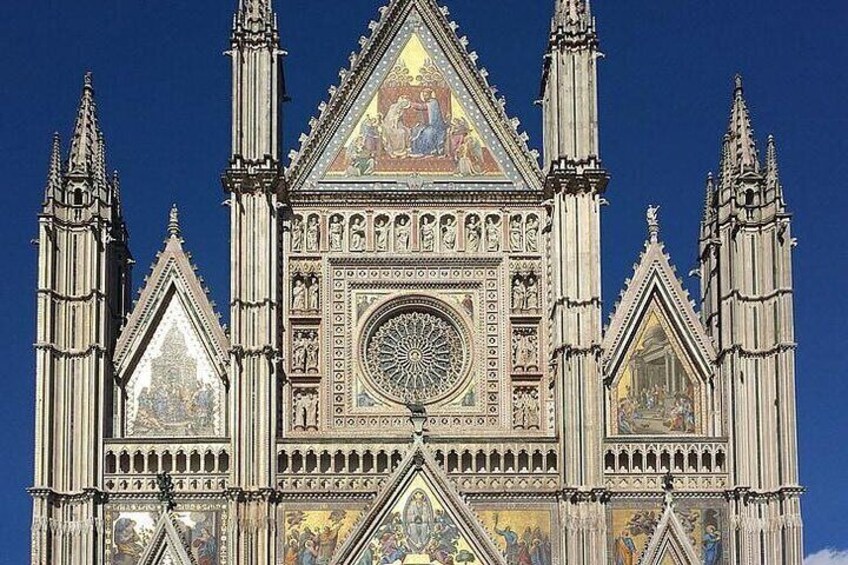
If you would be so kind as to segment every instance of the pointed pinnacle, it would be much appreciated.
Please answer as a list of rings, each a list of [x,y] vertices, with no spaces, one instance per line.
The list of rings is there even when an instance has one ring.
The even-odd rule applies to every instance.
[[[703,216],[705,220],[712,217],[716,199],[716,188],[713,173],[709,172],[707,176],[705,188],[705,193],[704,212]]]
[[[52,146],[46,191],[46,199],[58,197],[62,187],[61,141],[59,133],[57,131],[53,136]]]
[[[760,167],[758,153],[749,111],[744,96],[743,79],[738,73],[735,78],[734,96],[728,133],[733,143],[730,154],[732,161],[732,173],[759,172]]]
[[[99,159],[97,146],[99,132],[94,95],[92,72],[86,72],[84,79],[84,85],[71,144],[68,169],[71,174],[81,174],[85,175],[93,173],[96,160]]]
[[[179,222],[179,213],[177,205],[173,204],[170,211],[169,215],[168,230],[168,234],[170,238],[180,238],[181,234],[181,230]]]
[[[781,184],[779,172],[778,159],[775,139],[773,135],[769,135],[767,148],[765,168],[766,180],[766,189],[770,197],[782,202],[783,198],[783,188]]]

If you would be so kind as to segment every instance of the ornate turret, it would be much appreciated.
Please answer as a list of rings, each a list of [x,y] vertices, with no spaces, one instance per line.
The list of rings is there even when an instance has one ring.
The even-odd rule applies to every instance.
[[[273,496],[275,484],[276,436],[278,413],[277,394],[281,354],[280,293],[281,260],[279,234],[283,172],[280,162],[281,103],[284,98],[278,27],[270,0],[240,0],[235,16],[229,55],[232,60],[232,151],[229,166],[223,176],[224,189],[230,194],[231,236],[231,315],[230,404],[232,453],[236,456],[229,475],[233,501],[231,512],[235,525],[230,541],[230,559],[235,563],[276,563],[276,529],[263,525],[275,523]]]
[[[709,180],[700,242],[703,321],[717,346],[720,380],[728,388],[732,446],[732,481],[734,488],[733,521],[750,528],[757,523],[757,536],[743,529],[736,532],[738,539],[731,545],[739,548],[733,562],[751,561],[800,563],[802,559],[796,436],[792,256],[791,220],[784,202],[774,138],[770,136],[764,165],[760,161],[748,107],[744,98],[741,77],[736,77],[729,129],[724,137],[718,189]],[[783,544],[766,541],[773,539],[785,539]]]
[[[129,303],[131,259],[127,245],[128,238],[119,204],[117,177],[107,181],[104,136],[99,129],[91,74],[86,74],[66,169],[62,164],[59,134],[54,135],[43,207],[39,220],[39,270],[37,338],[36,345],[38,398],[36,408],[38,442],[35,458],[33,545],[34,564],[55,563],[55,556],[71,556],[69,563],[87,564],[99,562],[97,525],[102,518],[102,440],[112,432],[109,417],[113,404],[112,352]]]
[[[555,7],[542,79],[542,99],[544,134],[544,167],[549,170],[546,180],[546,196],[553,201],[550,208],[551,242],[550,266],[554,297],[552,314],[554,349],[552,362],[556,367],[561,396],[559,433],[564,460],[562,479],[567,500],[566,511],[580,526],[568,532],[565,562],[585,564],[606,563],[606,544],[602,465],[600,455],[602,438],[601,303],[600,217],[602,197],[610,178],[601,165],[598,137],[597,60],[599,56],[596,29],[588,0],[558,0]]]

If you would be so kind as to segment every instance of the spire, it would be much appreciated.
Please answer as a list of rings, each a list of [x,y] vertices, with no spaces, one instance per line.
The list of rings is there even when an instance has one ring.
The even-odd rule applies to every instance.
[[[88,175],[93,173],[97,162],[100,157],[100,151],[97,146],[100,140],[100,134],[96,111],[92,74],[87,72],[84,78],[84,85],[71,144],[68,170],[71,175]]]
[[[58,198],[62,189],[63,179],[63,175],[61,157],[61,142],[59,132],[53,134],[52,148],[49,167],[47,184],[45,194],[45,200],[53,198]]]
[[[734,96],[728,133],[731,142],[730,153],[730,173],[735,174],[750,172],[758,173],[760,169],[759,159],[748,107],[744,97],[743,81],[741,75],[736,75],[735,82]]]
[[[716,187],[712,171],[707,174],[705,189],[705,199],[704,204],[703,219],[706,224],[713,216],[715,208],[716,198]]]
[[[179,213],[177,205],[173,204],[169,213],[168,232],[169,238],[175,238],[179,239],[181,236],[181,230],[179,222]]]
[[[769,135],[767,149],[765,165],[766,185],[766,201],[776,201],[779,206],[783,206],[783,189],[780,179],[777,152],[775,139],[773,135]]]
[[[591,10],[591,5],[590,0],[556,0],[555,10],[552,25],[552,31],[555,33],[563,33],[570,36],[587,35],[594,35],[595,28]]]

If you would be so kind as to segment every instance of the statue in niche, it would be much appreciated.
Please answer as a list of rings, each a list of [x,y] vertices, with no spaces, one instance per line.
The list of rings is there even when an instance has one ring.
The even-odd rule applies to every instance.
[[[307,333],[305,346],[306,348],[306,373],[319,373],[319,346],[318,335],[316,331],[312,331]]]
[[[466,222],[466,249],[468,252],[475,253],[479,251],[480,247],[481,232],[480,219],[475,215],[471,215]]]
[[[307,251],[312,251],[310,252],[318,251],[320,238],[320,229],[318,216],[313,215],[308,219],[306,230],[306,243]]]
[[[435,220],[430,216],[424,216],[421,225],[421,250],[427,252],[432,252],[435,248]]]
[[[531,311],[535,311],[539,309],[539,290],[538,281],[534,274],[530,274],[526,280],[526,293],[525,291],[526,299],[526,310]]]
[[[445,251],[452,251],[456,249],[457,231],[456,220],[451,215],[444,220],[444,223],[442,229],[442,244]]]
[[[306,373],[307,357],[307,332],[295,332],[293,337],[292,350],[292,370],[296,373]]]
[[[519,252],[523,251],[523,232],[522,219],[520,215],[513,215],[510,220],[510,226],[509,230],[510,236],[510,249],[514,252]]]
[[[513,408],[514,428],[519,429],[528,430],[540,428],[539,418],[540,414],[539,398],[538,389],[534,387],[519,387],[514,390],[513,399]]]
[[[526,289],[520,276],[516,276],[514,279],[512,289],[512,307],[514,311],[520,312],[526,310]]]
[[[400,252],[404,252],[409,250],[410,235],[409,220],[405,215],[398,218],[396,228],[396,251]]]
[[[539,369],[538,362],[539,350],[538,337],[536,331],[532,329],[527,328],[514,331],[513,336],[512,344],[513,362],[513,369],[517,372],[533,372]]]
[[[304,235],[303,230],[303,222],[301,216],[295,216],[292,223],[292,250],[296,252],[301,252],[303,247],[303,239]]]
[[[539,250],[538,240],[539,236],[539,221],[535,215],[531,215],[527,217],[526,228],[526,246],[528,252],[538,252]]]
[[[317,391],[313,389],[303,389],[296,392],[294,396],[292,404],[293,414],[293,426],[295,430],[305,431],[306,430],[318,430],[318,415],[319,401]]]
[[[333,216],[330,221],[329,230],[330,250],[333,251],[339,252],[343,250],[343,241],[344,227],[342,219],[340,216]]]
[[[496,252],[500,250],[500,227],[498,219],[496,216],[489,216],[486,221],[486,249],[490,252]]]
[[[364,251],[366,246],[365,223],[363,218],[356,216],[351,225],[351,251],[358,252]]]
[[[316,275],[312,275],[309,282],[308,291],[308,309],[311,311],[318,311],[320,308],[320,286],[318,277]]]
[[[292,309],[295,311],[303,311],[307,310],[307,287],[302,278],[299,276],[295,278],[292,290]]]
[[[389,220],[385,217],[381,217],[376,220],[375,227],[375,251],[382,252],[388,251],[389,227]]]

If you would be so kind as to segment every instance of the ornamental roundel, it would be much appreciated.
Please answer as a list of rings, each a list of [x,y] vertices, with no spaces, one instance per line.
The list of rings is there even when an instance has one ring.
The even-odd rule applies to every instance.
[[[441,401],[456,392],[465,379],[470,363],[469,341],[464,324],[458,316],[441,302],[424,297],[409,297],[386,304],[371,316],[364,329],[361,357],[368,378],[377,391],[388,399],[405,404],[431,404]]]

